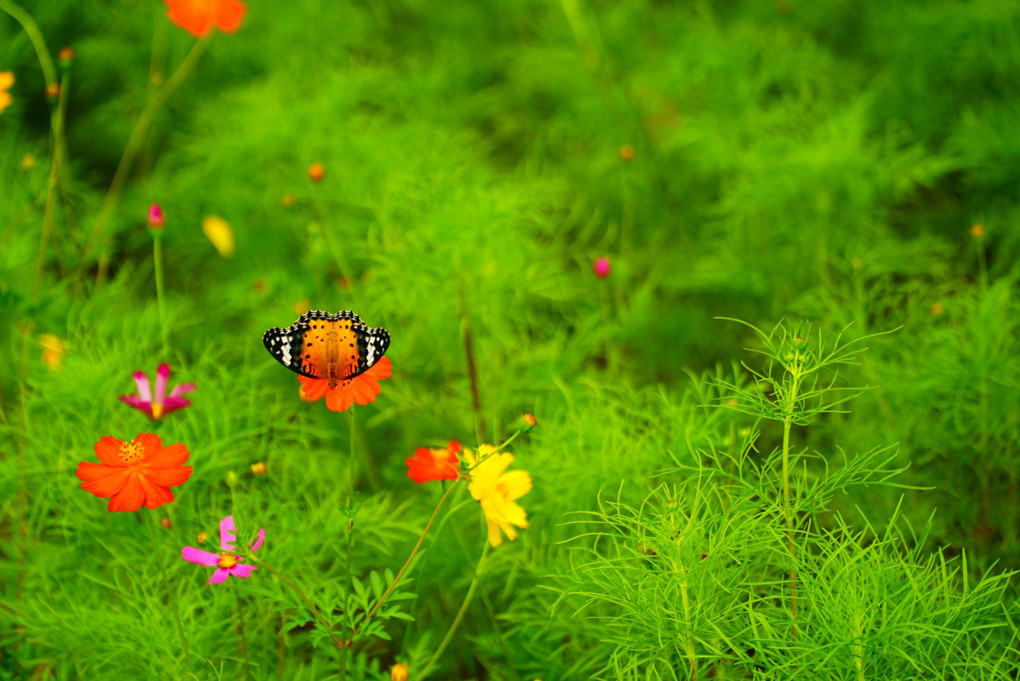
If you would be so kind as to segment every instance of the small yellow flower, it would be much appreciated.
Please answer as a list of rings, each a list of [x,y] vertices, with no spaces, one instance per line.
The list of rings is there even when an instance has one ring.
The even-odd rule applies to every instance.
[[[61,369],[62,358],[65,353],[65,347],[62,339],[52,334],[41,334],[39,337],[39,342],[43,350],[42,356],[42,360],[50,369],[57,370]]]
[[[6,91],[14,84],[15,80],[14,74],[11,72],[0,72],[0,113],[11,104],[12,98],[10,93]]]
[[[495,448],[490,445],[480,445],[476,457],[466,452],[465,457],[471,465],[469,490],[473,498],[478,500],[486,518],[490,545],[497,548],[502,542],[501,530],[512,542],[518,534],[513,526],[525,529],[528,525],[526,513],[516,501],[532,489],[532,479],[526,471],[505,471],[515,458],[511,453],[495,453]]]
[[[973,238],[978,239],[984,237],[985,233],[985,229],[983,225],[979,223],[973,225],[970,229],[970,233]]]
[[[207,532],[201,531],[197,536],[196,540],[198,544],[203,544],[207,542],[209,537]]]
[[[203,219],[202,228],[207,237],[223,258],[229,257],[233,254],[235,247],[234,235],[230,226],[225,220],[217,216],[208,216]]]
[[[262,476],[267,472],[267,468],[264,462],[259,461],[255,463],[251,464],[250,469],[252,473],[256,476]]]
[[[409,678],[409,666],[405,663],[397,663],[391,668],[390,675],[391,681],[407,681]]]

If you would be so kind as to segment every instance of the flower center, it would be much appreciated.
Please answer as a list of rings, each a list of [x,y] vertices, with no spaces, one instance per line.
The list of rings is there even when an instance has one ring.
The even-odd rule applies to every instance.
[[[223,568],[230,568],[234,566],[241,561],[235,554],[229,553],[224,553],[220,558],[218,563],[218,567]]]
[[[123,462],[127,464],[131,464],[140,461],[144,458],[144,451],[140,444],[133,443],[123,443],[120,448],[120,457]]]
[[[156,402],[151,405],[151,411],[153,419],[160,419],[163,414],[163,410],[164,408],[162,403]]]

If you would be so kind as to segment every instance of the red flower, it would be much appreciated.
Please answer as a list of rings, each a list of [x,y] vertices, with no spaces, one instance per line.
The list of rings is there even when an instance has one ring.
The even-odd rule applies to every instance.
[[[408,467],[408,475],[414,482],[419,483],[442,480],[456,480],[460,473],[460,463],[457,455],[461,452],[461,445],[455,441],[450,441],[446,449],[429,449],[424,447],[417,449],[412,457],[408,458],[405,462]]]
[[[192,467],[181,465],[190,457],[185,445],[178,443],[164,448],[158,435],[144,433],[128,444],[112,437],[103,437],[95,446],[95,453],[102,463],[81,462],[76,472],[77,477],[84,481],[80,486],[87,491],[101,498],[110,497],[108,511],[136,511],[143,505],[153,509],[173,501],[174,496],[169,487],[183,484],[191,475]]]
[[[239,0],[165,0],[168,7],[168,17],[171,22],[183,28],[197,37],[203,37],[209,34],[214,27],[223,32],[230,33],[238,29],[246,12],[246,5]]]
[[[325,396],[328,409],[340,413],[355,404],[363,406],[375,401],[376,396],[381,392],[379,381],[390,377],[392,373],[392,363],[389,358],[383,357],[367,371],[351,379],[342,381],[334,388],[329,388],[329,381],[325,379],[313,379],[299,374],[298,378],[301,383],[300,395],[303,400],[311,402],[321,399]]]

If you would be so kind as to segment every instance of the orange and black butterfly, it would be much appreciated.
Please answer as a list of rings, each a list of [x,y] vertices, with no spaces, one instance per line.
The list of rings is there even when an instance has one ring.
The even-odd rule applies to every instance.
[[[384,328],[369,328],[353,311],[343,310],[336,314],[315,310],[301,315],[294,324],[286,328],[272,328],[264,333],[263,342],[270,354],[284,366],[301,375],[314,379],[329,380],[329,388],[334,388],[340,383],[351,379],[368,370],[383,356],[390,344],[390,336]]]

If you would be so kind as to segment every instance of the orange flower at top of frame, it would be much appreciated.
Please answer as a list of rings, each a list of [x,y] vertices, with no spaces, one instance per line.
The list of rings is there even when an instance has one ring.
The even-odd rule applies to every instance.
[[[169,487],[183,484],[191,475],[193,467],[181,465],[191,456],[185,446],[179,443],[164,447],[158,435],[143,433],[129,443],[108,436],[102,438],[95,444],[95,453],[102,463],[80,462],[76,474],[83,482],[80,486],[87,491],[101,498],[110,498],[108,511],[136,511],[143,505],[153,509],[173,501],[174,496]]]
[[[352,379],[342,381],[332,390],[327,379],[314,379],[299,374],[298,378],[301,383],[300,395],[303,400],[313,402],[325,397],[327,408],[335,412],[341,412],[356,404],[363,406],[375,401],[376,396],[381,392],[379,381],[390,377],[392,373],[392,362],[388,357],[382,357],[379,361],[363,373],[356,376]]]
[[[197,37],[203,37],[209,34],[214,27],[223,32],[230,33],[238,30],[246,12],[246,5],[239,0],[165,0],[168,10],[168,17],[172,23],[176,24]]]

